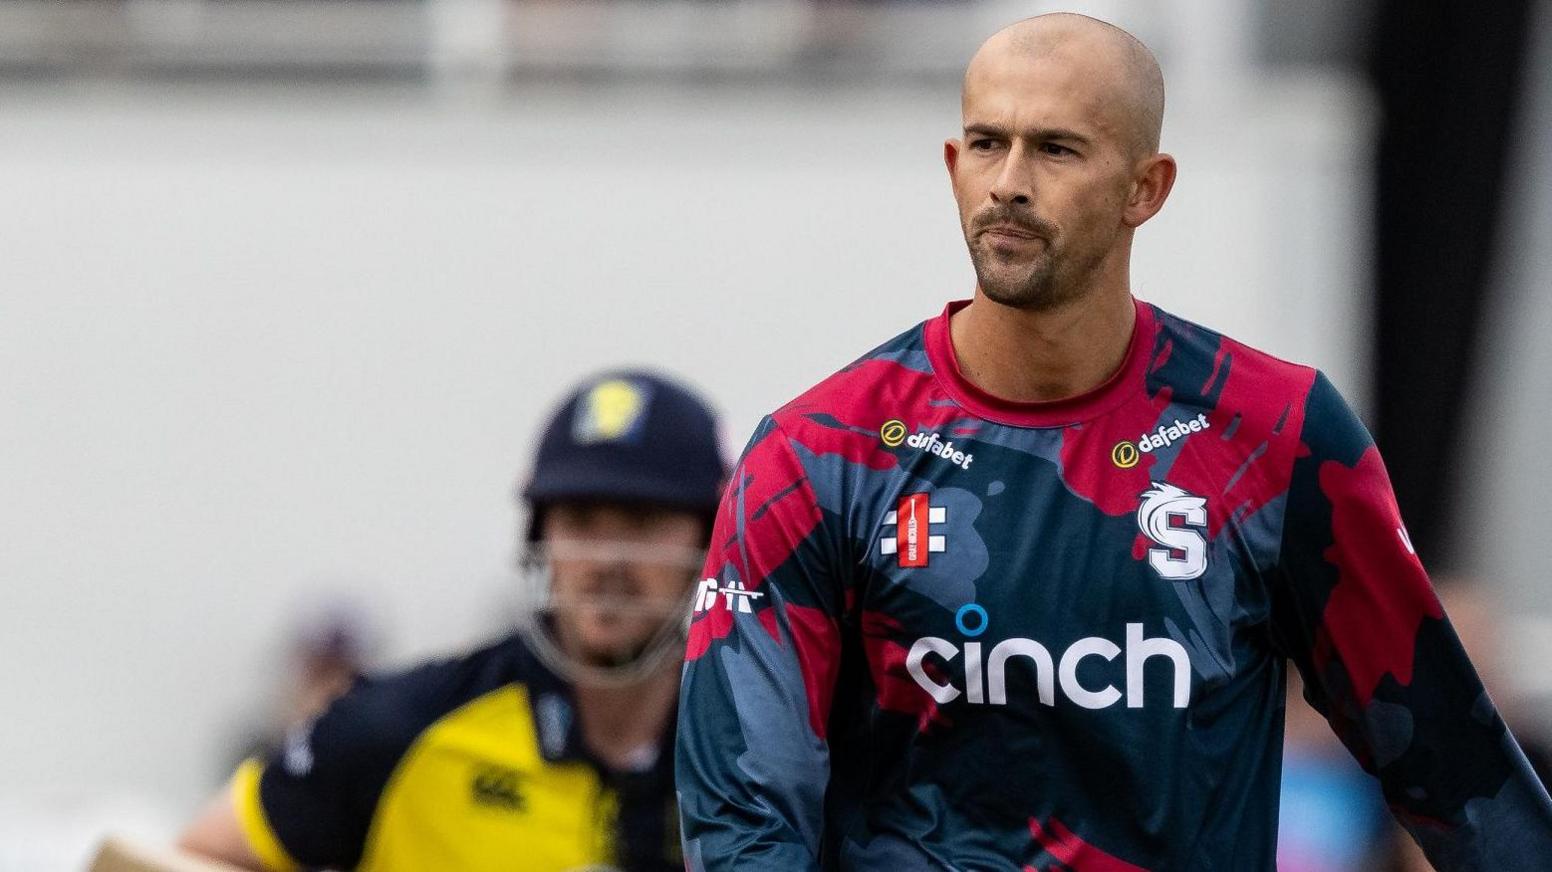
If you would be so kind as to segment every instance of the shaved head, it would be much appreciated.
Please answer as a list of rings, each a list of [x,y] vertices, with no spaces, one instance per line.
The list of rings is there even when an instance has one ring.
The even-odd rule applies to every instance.
[[[1133,231],[1161,208],[1175,177],[1175,159],[1159,152],[1165,89],[1159,65],[1146,46],[1118,27],[1081,15],[1057,12],[1020,21],[997,32],[978,49],[966,71],[962,96],[962,137],[945,142],[945,157],[981,294],[1003,305],[1038,311],[1064,308],[1091,297],[1098,287],[1117,300],[1125,299]]]
[[[1108,119],[1127,135],[1132,154],[1143,157],[1159,150],[1165,99],[1163,75],[1156,59],[1146,45],[1126,31],[1108,23],[1076,13],[1050,13],[1015,22],[993,35],[980,47],[967,68],[962,99],[969,101],[973,90],[985,84],[987,79],[1019,63],[1042,59],[1059,60],[1104,93]]]

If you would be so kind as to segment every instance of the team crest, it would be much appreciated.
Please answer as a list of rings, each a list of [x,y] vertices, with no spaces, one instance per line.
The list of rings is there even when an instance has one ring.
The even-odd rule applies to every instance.
[[[647,387],[625,379],[609,379],[595,384],[580,398],[572,423],[573,438],[577,443],[586,444],[624,440],[633,441],[638,437],[650,397]]]
[[[1162,578],[1173,581],[1193,580],[1204,574],[1207,568],[1208,545],[1205,533],[1207,526],[1206,500],[1168,483],[1153,482],[1151,488],[1143,493],[1136,517],[1142,533],[1158,546],[1148,550],[1148,562]]]

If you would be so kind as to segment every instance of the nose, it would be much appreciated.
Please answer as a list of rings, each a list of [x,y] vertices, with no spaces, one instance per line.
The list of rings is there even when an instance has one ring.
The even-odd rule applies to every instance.
[[[1009,149],[989,192],[992,199],[997,203],[1025,206],[1030,204],[1032,197],[1032,187],[1030,181],[1030,174],[1025,171],[1023,155],[1023,144],[1015,142]]]
[[[586,584],[596,592],[621,593],[632,587],[634,574],[631,565],[622,555],[600,554],[583,569]]]

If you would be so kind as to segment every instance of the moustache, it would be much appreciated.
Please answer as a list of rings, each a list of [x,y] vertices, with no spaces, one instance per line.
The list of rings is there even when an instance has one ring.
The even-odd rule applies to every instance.
[[[993,207],[977,214],[972,223],[972,229],[978,235],[993,227],[1010,227],[1047,240],[1053,239],[1057,234],[1056,227],[1046,220],[1032,214],[1020,213],[1010,209]]]

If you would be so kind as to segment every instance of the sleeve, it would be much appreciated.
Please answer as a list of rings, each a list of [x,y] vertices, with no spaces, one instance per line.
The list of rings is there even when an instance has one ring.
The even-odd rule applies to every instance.
[[[233,781],[234,801],[248,843],[266,867],[276,872],[319,867],[350,869],[358,863],[378,797],[402,750],[392,718],[384,717],[385,691],[371,682],[361,682],[315,720],[290,730],[281,749],[268,759],[249,759],[240,766]]]
[[[839,621],[844,601],[825,529],[825,517],[791,441],[769,417],[761,423],[735,470],[718,513],[706,569],[696,593],[680,701],[676,769],[686,864],[689,870],[818,870],[824,799],[830,772],[826,728],[840,657]]]
[[[1324,375],[1317,375],[1306,403],[1300,450],[1290,480],[1281,548],[1271,590],[1273,641],[1304,675],[1307,701],[1322,714],[1360,764],[1379,779],[1388,805],[1439,870],[1541,870],[1552,855],[1552,802],[1489,698],[1447,618],[1405,529],[1387,474],[1371,437]]]

